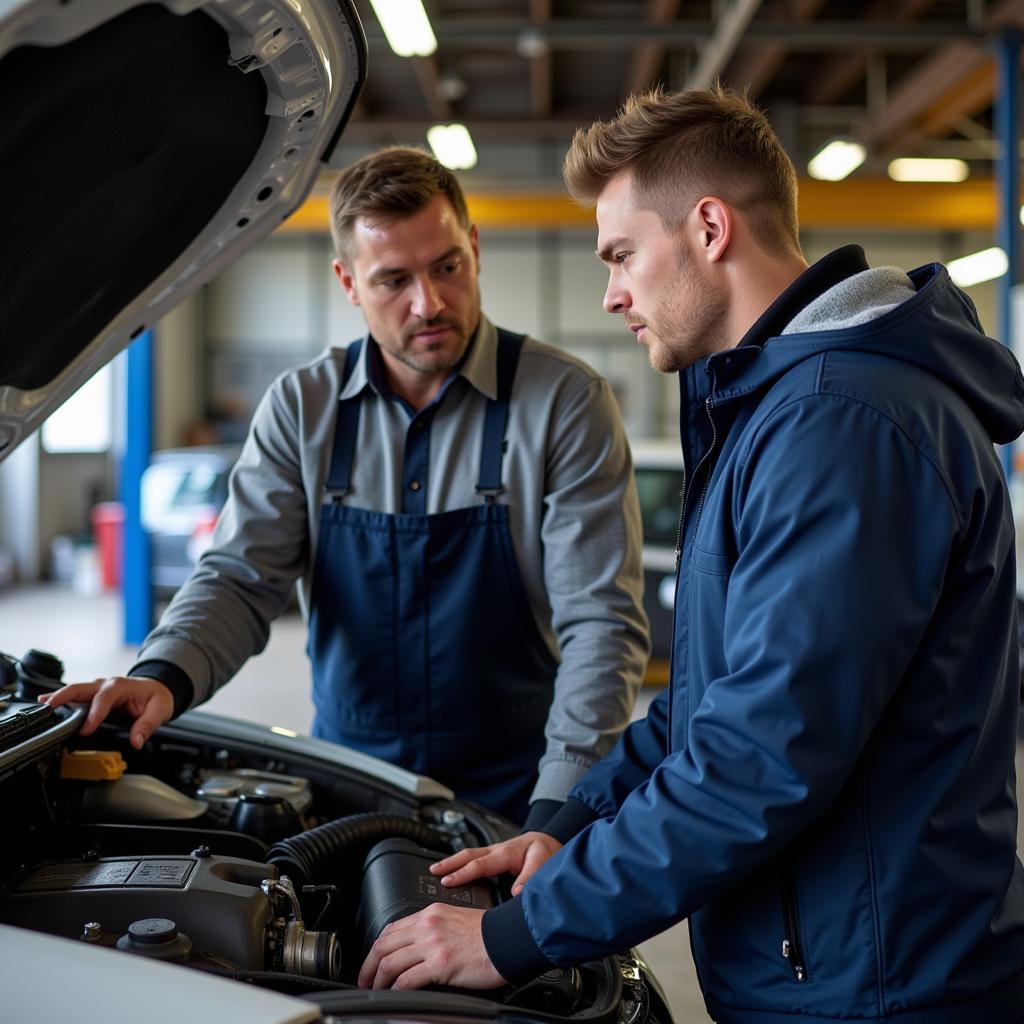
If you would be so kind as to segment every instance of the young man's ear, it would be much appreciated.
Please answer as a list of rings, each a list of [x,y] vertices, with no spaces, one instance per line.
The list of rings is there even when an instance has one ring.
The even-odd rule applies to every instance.
[[[719,262],[727,251],[732,238],[733,226],[733,213],[725,202],[715,196],[705,196],[697,202],[694,209],[695,225],[699,241],[699,249],[709,262]]]
[[[332,261],[332,267],[342,287],[346,293],[351,303],[355,306],[359,306],[360,303],[355,283],[355,279],[346,266],[337,258]]]

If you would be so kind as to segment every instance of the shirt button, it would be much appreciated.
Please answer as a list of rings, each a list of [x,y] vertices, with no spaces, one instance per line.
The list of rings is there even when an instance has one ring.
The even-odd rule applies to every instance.
[[[418,491],[420,488],[420,483],[416,480],[412,480],[409,484],[409,488],[413,491]]]

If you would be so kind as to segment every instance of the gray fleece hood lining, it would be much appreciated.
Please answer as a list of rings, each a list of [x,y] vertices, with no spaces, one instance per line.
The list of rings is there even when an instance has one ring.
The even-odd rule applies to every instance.
[[[908,275],[897,267],[886,266],[867,270],[854,274],[835,285],[804,307],[782,331],[782,335],[840,330],[863,325],[884,315],[915,296],[916,291]]]

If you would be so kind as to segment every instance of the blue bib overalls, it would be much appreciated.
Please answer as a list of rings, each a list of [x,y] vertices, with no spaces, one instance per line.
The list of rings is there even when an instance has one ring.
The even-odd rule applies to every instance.
[[[552,696],[556,662],[540,634],[523,587],[509,532],[509,508],[493,500],[502,489],[501,474],[509,400],[523,337],[498,330],[498,395],[486,405],[478,487],[480,505],[432,514],[385,513],[347,505],[360,421],[361,395],[341,401],[322,513],[312,592],[308,651],[313,669],[316,736],[345,744],[449,784],[459,797],[475,800],[521,823],[545,747],[544,728]],[[349,346],[342,388],[356,365],[361,344]],[[412,430],[429,407],[412,418]]]

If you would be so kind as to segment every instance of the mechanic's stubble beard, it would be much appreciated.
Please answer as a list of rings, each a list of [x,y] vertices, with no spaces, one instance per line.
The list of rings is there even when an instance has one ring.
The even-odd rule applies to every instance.
[[[676,281],[657,302],[651,318],[637,317],[632,321],[646,323],[654,338],[647,342],[649,363],[656,372],[667,374],[683,371],[694,363],[726,347],[728,343],[722,336],[728,305],[727,296],[700,276],[695,258],[680,244],[676,249]]]
[[[455,319],[442,316],[421,322],[404,332],[403,343],[390,353],[400,362],[417,372],[430,375],[448,372],[457,366],[464,356],[475,328],[468,329]],[[414,351],[412,347],[412,339],[418,331],[445,325],[455,331],[458,337],[453,347],[437,343],[426,346],[423,351],[427,355],[433,352],[441,353],[448,347],[448,354],[433,359],[425,358]]]

